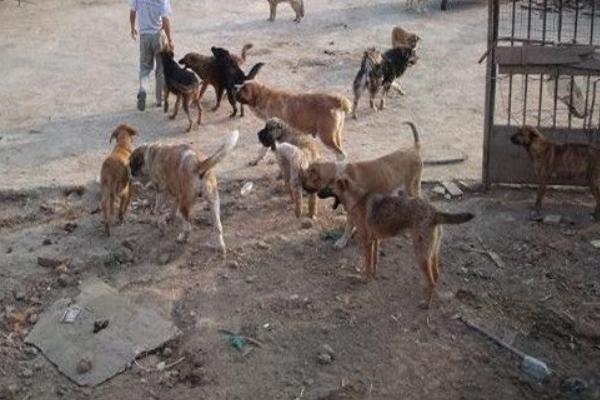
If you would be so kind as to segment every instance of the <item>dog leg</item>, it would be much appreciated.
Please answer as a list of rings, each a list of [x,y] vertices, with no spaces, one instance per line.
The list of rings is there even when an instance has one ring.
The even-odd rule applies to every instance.
[[[362,240],[364,256],[365,264],[365,268],[366,280],[368,281],[375,278],[373,271],[373,241],[369,237],[365,236]]]
[[[261,161],[265,158],[268,152],[269,148],[262,146],[260,147],[259,153],[256,159],[252,161],[249,162],[249,165],[252,166],[256,166]]]
[[[334,248],[340,249],[345,248],[347,244],[354,231],[354,226],[350,218],[348,217],[347,217],[345,229],[343,234],[334,244]]]
[[[542,206],[543,197],[544,197],[547,187],[547,176],[543,175],[539,181],[539,185],[538,185],[536,201],[534,206],[534,210],[539,214],[541,210]]]
[[[120,197],[119,218],[120,222],[124,222],[123,221],[131,200],[131,185],[128,184],[125,190],[125,193]]]
[[[164,95],[164,101],[163,112],[166,113],[168,112],[169,106],[169,97],[170,91],[165,86]]]
[[[296,1],[291,1],[290,4],[296,15],[295,19],[293,21],[298,23],[300,22],[302,17],[301,6],[300,2]]]
[[[207,89],[208,85],[209,85],[207,81],[202,81],[198,96],[197,97],[197,98],[199,102],[202,98],[204,94]]]
[[[426,295],[426,299],[424,303],[422,303],[422,307],[427,309],[430,307],[434,290],[436,285],[433,273],[432,256],[433,244],[432,240],[433,232],[430,231],[423,234],[417,232],[413,232],[413,242],[416,258],[426,280],[427,284],[425,289]],[[428,227],[425,229],[432,229]]]
[[[295,207],[295,216],[299,219],[302,215],[302,190],[298,190],[298,188],[294,186],[291,190],[293,194],[293,198]]]
[[[156,215],[160,214],[160,209],[164,203],[165,202],[165,198],[164,194],[160,191],[157,191],[155,195],[155,202],[154,206],[151,211],[151,214]]]
[[[182,96],[182,103],[183,109],[188,119],[188,126],[186,130],[186,132],[190,132],[193,125],[193,123],[190,112],[189,108],[189,104],[191,100],[190,96]]]
[[[403,89],[399,80],[396,80],[392,82],[391,87],[392,88],[398,93],[403,96],[405,95],[405,91]]]
[[[180,201],[179,207],[179,212],[182,219],[183,228],[181,233],[177,236],[177,242],[181,243],[185,243],[188,239],[191,231],[192,225],[191,225],[189,216],[190,210],[189,206],[183,202]]]
[[[373,276],[376,276],[378,263],[379,259],[380,244],[380,240],[376,239],[373,240],[372,251],[373,252],[372,259],[372,266]]]
[[[200,102],[198,98],[197,97],[194,101],[195,104],[198,110],[198,112],[197,125],[200,126],[202,122],[202,108]]]
[[[103,214],[103,220],[105,232],[106,236],[110,236],[111,220],[112,217],[110,213],[110,204],[112,199],[110,193],[105,193],[101,201],[101,207]]]
[[[313,193],[308,195],[309,216],[309,218],[314,219],[316,219],[317,211],[317,195]],[[302,190],[302,188],[299,189]]]
[[[177,95],[176,100],[174,107],[173,113],[168,117],[172,120],[175,119],[178,113],[181,100],[181,96]]]
[[[229,116],[230,118],[234,118],[237,114],[238,110],[237,111],[237,106],[236,101],[234,97],[233,90],[228,89],[227,92],[227,94],[228,100],[232,108],[232,112]]]
[[[274,1],[269,1],[270,9],[270,15],[268,19],[268,21],[272,22],[275,20],[276,16],[276,11],[277,3]]]
[[[220,87],[215,89],[216,91],[216,98],[217,102],[215,106],[210,110],[213,111],[213,112],[218,110],[220,106],[224,93],[224,88]]]
[[[206,193],[206,197],[210,204],[212,221],[214,226],[216,230],[216,244],[224,256],[226,252],[226,248],[223,236],[223,230],[221,221],[220,216],[220,200],[218,192],[216,188],[208,188],[208,184],[205,189]]]
[[[600,179],[596,179],[592,178],[591,186],[591,190],[596,202],[595,212],[594,210],[593,216],[596,221],[600,221]]]

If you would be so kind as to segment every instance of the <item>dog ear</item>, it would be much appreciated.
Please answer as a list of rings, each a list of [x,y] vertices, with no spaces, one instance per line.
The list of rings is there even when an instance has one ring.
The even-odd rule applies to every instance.
[[[119,132],[121,127],[117,127],[112,133],[110,138],[109,140],[109,144],[112,143],[113,139],[116,140],[117,140]]]

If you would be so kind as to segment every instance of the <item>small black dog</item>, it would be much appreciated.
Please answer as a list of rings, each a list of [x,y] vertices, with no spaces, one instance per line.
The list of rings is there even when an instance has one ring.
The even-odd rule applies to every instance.
[[[188,118],[189,124],[186,132],[190,131],[192,127],[192,120],[189,110],[189,105],[192,101],[198,108],[198,115],[197,124],[201,124],[202,111],[198,97],[199,95],[200,82],[194,73],[181,68],[174,59],[174,54],[171,49],[167,48],[161,52],[161,56],[165,80],[164,107],[164,113],[168,112],[169,106],[168,99],[170,92],[174,93],[177,97],[173,112],[170,118],[174,119],[178,112],[180,102],[182,101],[183,109]]]
[[[401,46],[389,50],[382,54],[377,50],[373,48],[366,50],[362,58],[361,67],[356,76],[353,85],[354,96],[353,111],[353,118],[357,118],[356,112],[359,99],[363,92],[368,88],[370,95],[370,105],[373,110],[377,111],[374,102],[378,93],[381,92],[381,97],[379,110],[383,110],[385,106],[385,98],[395,80],[403,75],[407,68],[416,64],[418,60],[418,56],[413,48],[406,46]]]
[[[210,49],[215,57],[215,61],[217,65],[218,74],[218,78],[221,83],[217,97],[219,100],[223,95],[223,91],[226,91],[228,99],[233,109],[232,113],[229,117],[235,117],[237,114],[237,108],[235,96],[235,86],[241,84],[245,81],[254,79],[260,70],[265,65],[262,62],[255,64],[246,76],[236,61],[226,49],[215,47],[214,46]],[[244,108],[242,103],[241,106],[241,116],[244,117]]]

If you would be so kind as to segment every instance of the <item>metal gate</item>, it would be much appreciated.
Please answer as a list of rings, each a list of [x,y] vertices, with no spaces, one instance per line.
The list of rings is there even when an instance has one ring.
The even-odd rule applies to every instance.
[[[600,0],[489,0],[488,29],[488,42],[484,131],[483,179],[486,186],[496,183],[535,183],[533,168],[524,149],[512,144],[508,138],[522,125],[536,125],[548,138],[562,142],[600,142]],[[553,180],[553,184],[577,185],[584,182]]]

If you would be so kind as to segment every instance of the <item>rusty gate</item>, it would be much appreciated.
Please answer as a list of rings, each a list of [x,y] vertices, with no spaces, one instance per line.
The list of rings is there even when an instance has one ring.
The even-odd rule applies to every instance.
[[[600,142],[600,0],[489,0],[488,27],[488,42],[484,130],[483,181],[486,186],[496,183],[535,183],[533,168],[524,149],[512,144],[508,138],[522,125],[536,125],[548,138],[561,142]],[[553,184],[578,185],[583,181],[561,181],[554,179]]]

